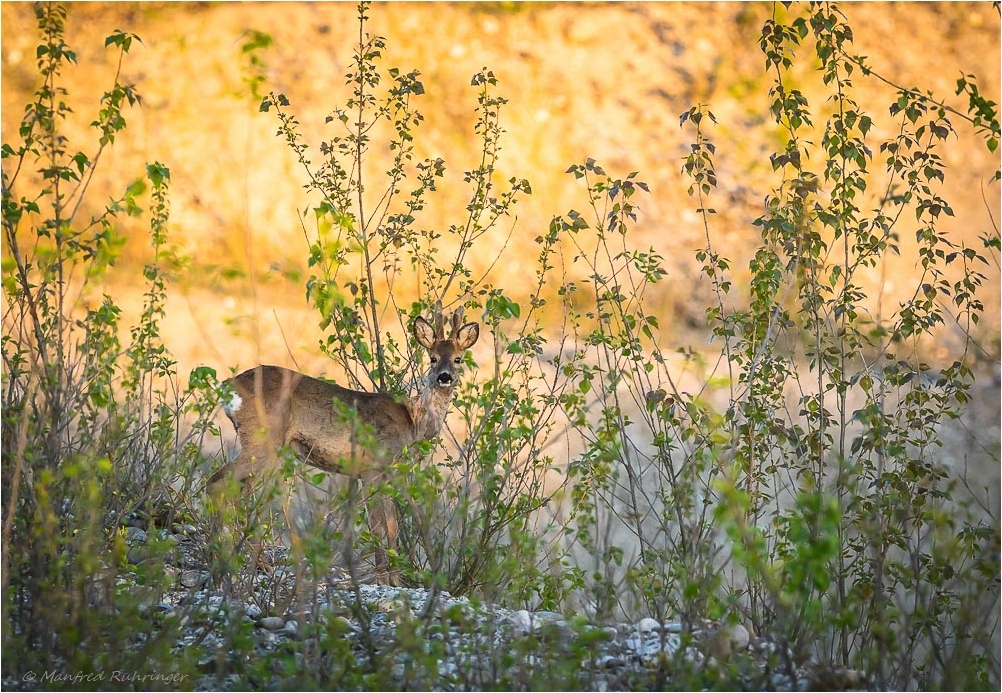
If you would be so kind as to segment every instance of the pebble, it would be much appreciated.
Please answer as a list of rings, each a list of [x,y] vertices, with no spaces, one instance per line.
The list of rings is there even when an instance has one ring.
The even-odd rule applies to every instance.
[[[161,602],[156,604],[141,603],[138,607],[139,613],[143,615],[151,615],[157,617],[164,617],[172,615],[174,612],[174,607],[171,605],[164,602]]]
[[[182,525],[177,525],[172,528],[173,533],[182,537],[193,537],[198,535],[198,528],[192,524],[184,524]]]
[[[536,628],[538,628],[543,625],[549,624],[566,625],[566,622],[562,614],[550,611],[538,611],[533,613],[533,621]]]
[[[740,623],[731,627],[727,632],[728,637],[730,644],[731,651],[741,651],[745,650],[749,647],[751,640],[751,635],[749,629]]]
[[[209,579],[209,575],[207,572],[198,570],[185,570],[181,572],[180,581],[183,586],[190,588],[200,587],[208,583]]]
[[[526,634],[532,630],[532,618],[528,611],[523,609],[513,612],[509,617],[509,622],[515,632]]]
[[[530,612],[523,609],[511,613],[508,618],[508,622],[514,631],[523,635],[551,624],[560,627],[566,627],[567,623],[562,614],[546,611]]]
[[[257,625],[267,630],[276,631],[285,627],[286,623],[283,618],[275,616],[268,616],[262,618],[257,621]]]
[[[641,636],[646,636],[653,633],[659,633],[661,630],[661,624],[653,618],[645,617],[638,622],[637,629]]]
[[[144,544],[147,542],[148,538],[146,531],[136,526],[127,526],[124,535],[124,539],[127,546],[134,546],[138,544]]]
[[[344,616],[338,616],[333,619],[332,623],[337,627],[345,632],[357,633],[361,629],[351,620]]]

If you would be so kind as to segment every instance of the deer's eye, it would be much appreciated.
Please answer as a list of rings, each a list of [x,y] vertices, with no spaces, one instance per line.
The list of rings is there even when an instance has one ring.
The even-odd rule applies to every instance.
[[[436,364],[439,360],[437,356],[431,356],[430,358],[431,364]]]
[[[458,365],[462,363],[462,357],[455,357],[454,362],[457,366]]]

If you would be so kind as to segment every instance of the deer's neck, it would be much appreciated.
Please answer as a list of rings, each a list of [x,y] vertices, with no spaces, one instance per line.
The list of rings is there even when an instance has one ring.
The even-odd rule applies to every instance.
[[[424,390],[416,397],[409,398],[406,403],[414,425],[415,440],[429,440],[434,438],[439,434],[452,399],[453,392],[452,388],[431,387]]]

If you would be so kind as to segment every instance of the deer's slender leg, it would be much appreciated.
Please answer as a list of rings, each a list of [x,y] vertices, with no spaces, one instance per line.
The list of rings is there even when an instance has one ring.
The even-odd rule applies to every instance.
[[[374,559],[377,580],[383,581],[392,586],[399,586],[400,582],[398,571],[390,565],[387,550],[395,550],[397,545],[398,525],[394,500],[380,489],[376,489],[376,494],[371,501],[368,519],[370,530],[379,541],[376,546]],[[383,482],[386,478],[385,473],[380,473],[371,479],[374,486]]]

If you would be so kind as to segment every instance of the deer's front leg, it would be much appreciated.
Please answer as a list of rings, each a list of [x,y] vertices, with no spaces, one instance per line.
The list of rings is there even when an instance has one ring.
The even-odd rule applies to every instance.
[[[367,475],[366,482],[375,493],[370,502],[368,521],[370,532],[378,539],[375,551],[375,559],[376,581],[394,586],[400,586],[400,579],[398,571],[390,565],[388,550],[395,550],[397,545],[398,525],[394,501],[381,487],[386,480],[384,471]]]

